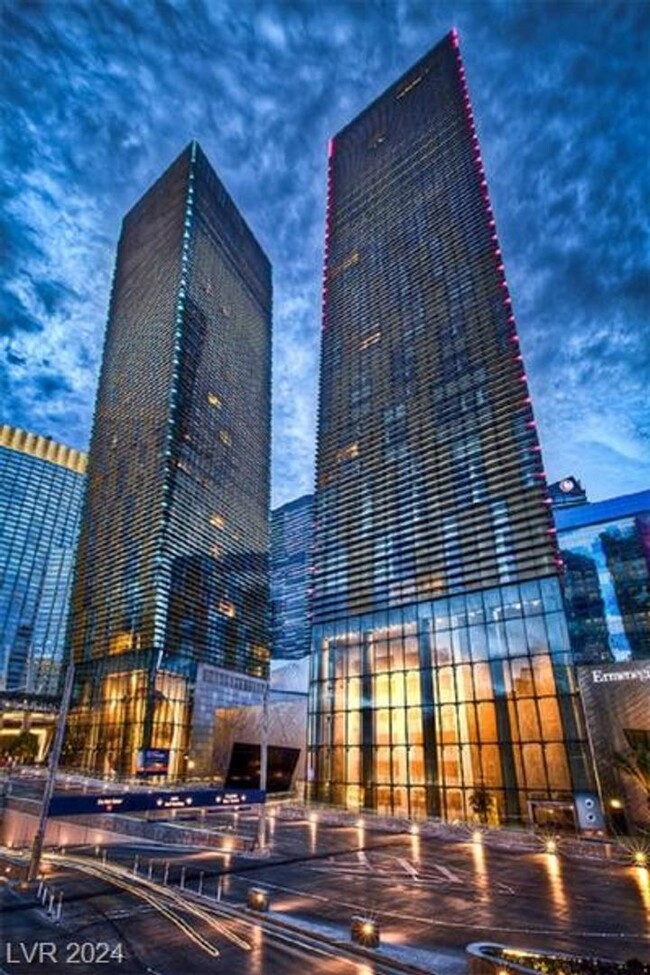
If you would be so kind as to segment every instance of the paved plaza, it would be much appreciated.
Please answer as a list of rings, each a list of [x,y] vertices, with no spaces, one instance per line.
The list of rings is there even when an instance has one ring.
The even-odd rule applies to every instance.
[[[307,956],[310,972],[376,973],[400,970],[406,964],[440,975],[462,975],[466,970],[466,945],[474,941],[497,941],[524,948],[542,948],[624,959],[650,959],[650,884],[647,870],[626,862],[627,851],[608,845],[560,841],[556,853],[547,853],[541,839],[526,833],[473,832],[463,827],[425,827],[413,833],[392,822],[387,829],[370,820],[285,809],[269,815],[270,854],[242,853],[149,844],[117,844],[100,851],[90,848],[69,850],[50,861],[54,883],[64,890],[63,930],[55,931],[57,939],[87,937],[123,944],[125,957],[115,972],[176,974],[189,956],[196,975],[216,969],[205,944],[216,946],[219,968],[230,975],[272,975],[304,971]],[[25,894],[4,888],[7,940],[25,937],[27,931],[43,930],[42,937],[52,941],[52,926]],[[363,961],[348,954],[350,919],[358,913],[371,918],[380,925],[382,942],[379,952]],[[211,820],[215,829],[244,841],[256,836],[257,814],[247,812]],[[245,907],[249,888],[260,886],[269,891],[270,911],[266,920],[249,916]],[[177,915],[186,918],[189,909],[198,940],[189,940]],[[192,824],[179,825],[179,840]],[[145,881],[150,887],[145,900],[140,889]]]

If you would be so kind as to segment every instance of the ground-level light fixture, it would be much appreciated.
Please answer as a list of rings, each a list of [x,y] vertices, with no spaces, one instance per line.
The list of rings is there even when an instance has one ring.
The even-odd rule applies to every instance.
[[[547,854],[555,854],[557,851],[557,843],[554,839],[550,839],[546,841],[545,847]]]
[[[648,854],[642,850],[637,850],[634,855],[634,861],[636,866],[645,867],[648,865]]]
[[[268,911],[270,901],[269,892],[265,889],[257,887],[252,887],[248,889],[247,900],[247,905],[249,909],[259,912],[264,912]]]
[[[623,803],[618,799],[611,799],[610,802],[610,807],[614,809],[619,809],[623,808]]]
[[[378,922],[370,918],[358,915],[352,917],[351,926],[351,940],[355,943],[368,948],[375,948],[379,946],[380,940],[380,931]]]

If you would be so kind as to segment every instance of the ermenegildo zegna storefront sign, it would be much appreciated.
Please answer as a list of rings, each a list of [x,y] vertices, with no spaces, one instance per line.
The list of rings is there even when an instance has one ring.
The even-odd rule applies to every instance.
[[[650,665],[641,665],[640,670],[632,670],[628,669],[618,670],[604,670],[601,668],[591,670],[592,679],[594,683],[603,683],[627,681],[650,681]],[[626,664],[622,666],[629,667]]]
[[[623,801],[626,815],[630,821],[647,822],[648,808],[643,790],[632,779],[619,771],[614,760],[614,753],[627,753],[640,741],[650,735],[650,662],[643,660],[618,663],[584,666],[578,668],[578,680],[590,742],[601,788],[604,809]]]

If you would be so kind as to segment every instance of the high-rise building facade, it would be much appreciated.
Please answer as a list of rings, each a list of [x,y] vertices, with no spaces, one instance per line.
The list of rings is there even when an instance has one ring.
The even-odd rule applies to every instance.
[[[279,659],[298,659],[309,653],[311,640],[309,605],[309,592],[311,584],[311,551],[313,508],[313,495],[307,495],[289,502],[271,513],[271,560],[270,564],[272,656]]]
[[[573,507],[557,506],[554,512],[559,544],[564,562],[564,601],[575,664],[619,663],[650,660],[650,490],[597,502],[581,504]]]
[[[57,691],[64,652],[67,615],[85,479],[86,455],[51,439],[6,425],[0,425],[0,690],[19,690],[35,694],[54,695]]]
[[[185,774],[199,715],[207,721],[214,710],[210,691],[225,673],[262,680],[268,669],[268,551],[271,333],[271,269],[268,260],[196,142],[192,142],[125,217],[119,242],[89,460],[89,479],[73,593],[70,639],[77,675],[66,752],[68,763],[125,776],[135,772],[141,750],[155,749],[168,755],[170,777]]]
[[[571,807],[576,793],[593,788],[562,605],[558,554],[529,392],[456,34],[452,32],[330,142],[327,201],[314,554],[313,651],[309,728],[311,793],[315,799],[403,815],[470,816],[477,792],[488,790],[495,820],[530,819],[538,805],[559,802]]]

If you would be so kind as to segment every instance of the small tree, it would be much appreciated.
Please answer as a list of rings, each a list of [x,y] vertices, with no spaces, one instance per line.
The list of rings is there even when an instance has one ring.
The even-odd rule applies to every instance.
[[[646,741],[637,742],[628,752],[613,752],[612,757],[612,764],[621,772],[637,781],[645,793],[647,805],[650,810],[650,747]]]
[[[490,813],[494,805],[495,799],[488,789],[482,782],[470,795],[468,800],[471,810],[478,816],[481,823],[486,824]]]

